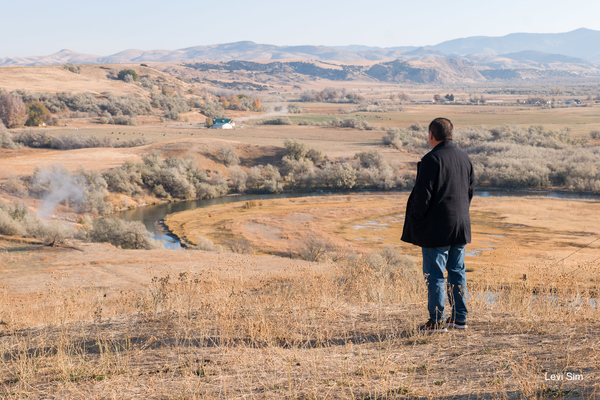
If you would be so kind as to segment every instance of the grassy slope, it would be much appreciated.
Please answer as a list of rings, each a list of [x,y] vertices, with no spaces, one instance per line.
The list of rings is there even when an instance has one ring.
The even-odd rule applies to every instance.
[[[512,398],[598,398],[598,312],[588,301],[590,293],[567,283],[556,268],[542,266],[531,272],[529,281],[507,286],[505,275],[490,270],[482,282],[471,284],[469,330],[430,336],[415,333],[414,328],[425,320],[424,288],[417,274],[408,272],[389,276],[360,263],[355,269],[331,264],[312,264],[266,256],[240,256],[194,251],[119,251],[106,245],[83,244],[54,248],[0,241],[4,282],[0,305],[0,396],[5,399],[34,398],[148,398],[153,399],[240,398],[423,399]],[[574,373],[582,376],[582,381],[549,382],[544,379],[544,374]],[[572,297],[582,300],[576,303],[564,302]]]

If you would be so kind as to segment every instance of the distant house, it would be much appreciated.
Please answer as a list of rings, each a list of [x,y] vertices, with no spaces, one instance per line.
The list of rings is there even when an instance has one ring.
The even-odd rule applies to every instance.
[[[235,121],[234,123],[232,119],[213,119],[213,123],[212,128],[215,129],[232,129],[235,125]]]

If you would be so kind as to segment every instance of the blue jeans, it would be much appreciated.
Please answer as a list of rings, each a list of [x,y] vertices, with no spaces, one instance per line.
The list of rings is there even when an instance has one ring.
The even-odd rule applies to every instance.
[[[451,317],[458,322],[466,322],[467,315],[468,311],[466,306],[467,286],[464,259],[465,255],[465,245],[456,245],[434,248],[422,248],[423,260],[423,272],[426,278],[428,289],[428,310],[431,319],[436,322],[442,322],[444,319],[444,311],[446,300],[446,292],[447,292],[452,310]],[[443,274],[447,269],[447,284]]]

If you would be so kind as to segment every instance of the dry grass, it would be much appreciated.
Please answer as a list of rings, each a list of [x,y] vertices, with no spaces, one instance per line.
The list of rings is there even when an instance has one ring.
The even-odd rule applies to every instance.
[[[70,72],[61,66],[0,67],[0,86],[8,91],[19,90],[24,90],[32,92],[49,92],[54,93],[63,92],[80,93],[90,92],[96,95],[105,95],[109,93],[118,95],[129,94],[140,96],[149,97],[148,92],[137,85],[129,84],[119,80],[108,78],[110,70],[118,71],[122,69],[133,68],[137,70],[140,75],[147,75],[153,78],[160,77],[166,80],[166,83],[179,87],[183,84],[171,76],[156,69],[142,67],[138,64],[130,65],[107,65],[82,65],[80,75]]]
[[[12,150],[0,149],[0,158],[3,167],[0,171],[0,181],[13,174],[22,175],[31,174],[36,167],[46,168],[56,164],[61,164],[71,171],[75,171],[81,166],[87,169],[94,169],[102,171],[117,167],[128,161],[137,162],[141,161],[143,155],[155,150],[160,151],[165,158],[171,155],[182,157],[189,155],[195,156],[201,168],[227,173],[227,167],[218,159],[217,154],[221,146],[226,145],[235,147],[241,159],[242,166],[251,166],[261,163],[268,163],[275,164],[280,162],[282,154],[282,149],[267,145],[259,147],[225,139],[206,138],[206,134],[191,136],[184,132],[180,133],[174,132],[169,139],[134,148],[91,148],[71,150],[56,150],[23,148],[19,150]],[[142,135],[137,129],[135,135],[131,132],[123,133],[122,137],[127,140],[138,138]],[[81,134],[94,134],[89,129]],[[115,130],[115,136],[122,130]],[[154,135],[163,135],[154,131]],[[146,137],[153,135],[146,133]]]
[[[29,398],[148,398],[157,399],[196,398],[385,399],[408,398],[439,399],[506,398],[598,398],[600,351],[598,339],[597,298],[587,290],[577,289],[574,280],[548,267],[530,271],[531,280],[512,285],[499,274],[489,274],[486,282],[470,285],[470,329],[429,336],[416,333],[414,328],[424,320],[426,295],[420,275],[405,269],[388,274],[363,262],[351,266],[329,263],[316,268],[301,262],[277,274],[249,273],[261,259],[233,255],[206,269],[193,271],[147,272],[146,284],[139,290],[70,287],[68,275],[56,275],[44,291],[27,297],[26,307],[19,307],[18,297],[7,287],[1,292],[0,313],[3,323],[0,329],[0,397],[8,399]],[[581,374],[582,381],[545,381],[545,374]]]

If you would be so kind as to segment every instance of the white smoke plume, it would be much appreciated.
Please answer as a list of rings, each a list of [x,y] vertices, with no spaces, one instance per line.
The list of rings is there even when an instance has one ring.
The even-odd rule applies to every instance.
[[[287,107],[285,106],[278,106],[282,108],[278,111],[273,111],[268,113],[255,116],[241,117],[243,118],[236,118],[235,120],[239,122],[247,121],[257,119],[262,119],[270,117],[283,115],[288,113],[289,111]]]
[[[51,217],[58,205],[64,202],[71,203],[78,203],[86,200],[86,196],[83,190],[77,184],[73,175],[63,167],[54,165],[50,169],[38,170],[33,174],[31,186],[34,191],[42,195],[43,202],[39,208],[39,217],[46,219]]]

